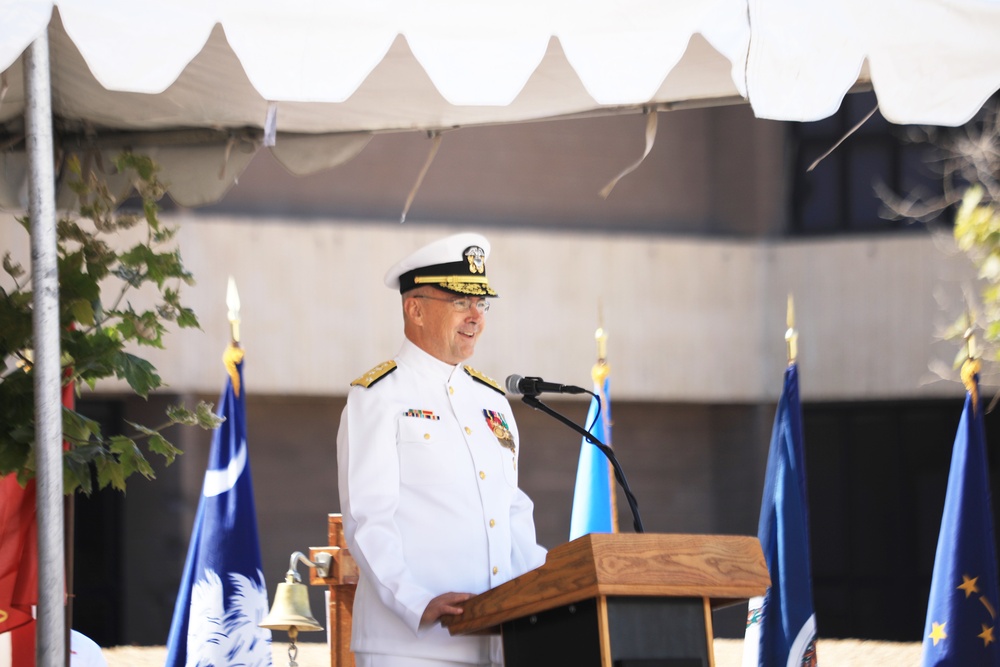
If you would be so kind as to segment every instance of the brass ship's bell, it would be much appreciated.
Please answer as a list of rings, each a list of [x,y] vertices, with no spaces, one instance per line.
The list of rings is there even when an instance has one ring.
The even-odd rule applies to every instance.
[[[319,631],[323,629],[312,614],[308,599],[308,591],[295,568],[296,561],[301,560],[312,566],[317,566],[298,552],[292,554],[289,569],[286,573],[285,582],[277,585],[273,605],[267,616],[258,624],[261,628],[287,631],[289,638],[289,667],[298,667],[296,660],[298,651],[296,640],[299,631]],[[323,573],[327,573],[329,563],[325,563],[326,568]]]
[[[293,631],[318,631],[323,629],[312,614],[308,598],[308,589],[304,584],[291,581],[286,576],[286,582],[277,585],[273,604],[269,614],[258,624],[263,628],[288,631],[291,636]]]

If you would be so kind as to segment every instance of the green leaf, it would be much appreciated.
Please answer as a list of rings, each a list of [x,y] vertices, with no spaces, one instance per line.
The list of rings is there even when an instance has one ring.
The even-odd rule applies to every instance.
[[[22,442],[9,438],[2,438],[0,441],[0,475],[6,475],[16,471],[21,471],[26,469],[31,448],[29,443]]]
[[[63,469],[64,477],[63,484],[64,488],[63,493],[73,493],[78,487],[84,494],[89,495],[92,491],[92,474],[90,466],[88,463],[72,456],[67,452],[63,458]]]
[[[24,275],[25,272],[21,264],[13,261],[9,251],[4,254],[2,265],[5,272],[15,279],[19,278]]]
[[[90,326],[94,324],[94,310],[90,301],[83,299],[75,299],[69,305],[71,311],[76,322],[84,326]]]
[[[205,429],[214,429],[226,421],[226,418],[216,414],[211,403],[204,402],[200,402],[196,407],[195,413],[197,418],[197,422],[199,426]]]
[[[185,425],[197,425],[197,418],[195,414],[182,405],[176,404],[168,407],[166,411],[167,416],[171,423]]]
[[[172,464],[176,457],[183,452],[175,447],[160,434],[158,433],[150,437],[148,444],[150,451],[163,456],[167,465]]]
[[[120,465],[122,477],[126,478],[135,472],[139,472],[149,479],[153,479],[155,476],[151,467],[139,448],[133,440],[124,436],[116,436],[111,439],[111,451],[115,454]]]
[[[140,433],[149,436],[158,434],[158,431],[156,430],[128,420],[125,420],[128,425],[136,429]]]
[[[64,303],[70,303],[77,299],[83,299],[89,302],[97,301],[100,297],[100,287],[97,279],[82,270],[84,258],[82,252],[76,252],[58,261],[59,275],[60,297]]]
[[[137,313],[130,307],[126,310],[120,312],[121,321],[116,328],[125,340],[134,341],[141,345],[163,348],[162,337],[166,330],[156,313],[152,311],[146,311],[142,313]]]
[[[0,287],[0,357],[5,357],[31,346],[32,330],[32,317],[30,305],[31,293],[9,295]],[[23,303],[23,297],[27,297],[29,303]]]
[[[109,486],[120,491],[125,491],[125,477],[123,473],[121,465],[114,461],[105,458],[101,458],[96,461],[96,468],[99,487],[103,489]]]
[[[116,353],[114,364],[117,377],[126,381],[136,394],[144,398],[148,397],[149,392],[161,386],[162,380],[151,363],[137,356],[124,352]]]
[[[182,305],[178,284],[194,284],[193,276],[184,268],[179,249],[166,247],[176,240],[176,228],[160,224],[158,200],[165,192],[157,178],[157,164],[147,156],[124,152],[114,159],[117,170],[131,179],[142,201],[140,212],[118,210],[117,192],[112,192],[100,171],[84,166],[72,152],[66,158],[69,187],[78,195],[77,211],[56,220],[58,269],[60,286],[61,364],[72,370],[72,383],[93,389],[98,381],[109,376],[124,379],[136,394],[145,397],[163,383],[155,368],[143,358],[124,351],[127,343],[163,347],[167,321],[177,321],[179,327],[200,327],[194,312]],[[32,345],[32,297],[30,277],[19,283],[26,271],[1,249],[3,271],[14,280],[14,288],[0,287],[0,472],[14,472],[22,483],[35,474],[33,385],[29,367],[20,370],[13,365]],[[143,453],[155,453],[170,463],[181,453],[159,430],[132,423],[136,439],[120,436],[103,440],[99,423],[67,408],[62,414],[64,437],[75,444],[64,453],[64,491],[91,493],[94,485],[124,490],[128,477],[137,472],[151,479],[154,471]],[[171,422],[212,428],[222,421],[203,405],[193,410],[167,411]],[[128,291],[138,288],[153,290],[152,306],[138,314],[128,303]],[[135,238],[146,238],[123,251],[105,240],[108,236],[137,226]],[[26,234],[30,235],[30,217],[14,217]],[[147,440],[147,448],[139,449],[134,440]],[[107,306],[100,299],[113,295]]]
[[[178,326],[182,328],[194,328],[201,329],[200,324],[193,310],[189,308],[182,308],[178,314],[177,321]]]
[[[80,413],[63,406],[62,411],[63,432],[64,438],[75,443],[85,443],[89,441],[92,436],[96,436],[99,440],[101,431],[99,423],[80,414]]]

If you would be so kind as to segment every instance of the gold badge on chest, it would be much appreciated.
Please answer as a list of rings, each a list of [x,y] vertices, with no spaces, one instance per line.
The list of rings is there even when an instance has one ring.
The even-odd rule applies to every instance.
[[[496,437],[500,445],[515,453],[515,444],[513,435],[509,428],[505,418],[500,412],[483,409],[483,411],[487,424],[492,432]]]

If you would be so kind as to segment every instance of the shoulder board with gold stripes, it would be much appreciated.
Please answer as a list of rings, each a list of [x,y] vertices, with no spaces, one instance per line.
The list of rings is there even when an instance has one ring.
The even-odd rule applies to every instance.
[[[466,373],[475,380],[489,387],[502,394],[505,394],[504,390],[498,382],[490,377],[480,372],[468,365],[464,365],[463,368]]]
[[[382,363],[376,366],[353,381],[350,386],[360,386],[369,388],[377,382],[388,375],[396,369],[397,365],[395,361],[390,360]]]

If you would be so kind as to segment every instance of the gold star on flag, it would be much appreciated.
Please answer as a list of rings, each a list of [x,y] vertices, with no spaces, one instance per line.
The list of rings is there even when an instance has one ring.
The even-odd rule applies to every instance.
[[[947,635],[944,630],[946,623],[940,623],[932,622],[932,632],[927,636],[933,640],[933,645],[936,646],[940,640],[947,638]]]
[[[994,641],[993,628],[985,624],[981,624],[983,632],[976,636],[984,640],[984,647],[987,646]]]
[[[978,577],[970,577],[967,575],[963,575],[963,583],[956,588],[964,590],[967,598],[973,593],[978,593],[979,591],[977,585]]]

